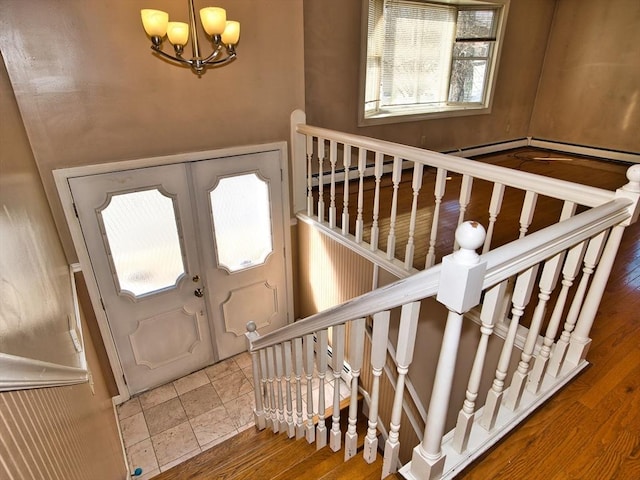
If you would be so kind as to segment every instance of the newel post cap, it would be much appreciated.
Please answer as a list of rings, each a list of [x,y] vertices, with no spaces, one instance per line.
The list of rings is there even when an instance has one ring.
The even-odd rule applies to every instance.
[[[481,257],[477,254],[476,250],[483,245],[486,237],[486,231],[480,223],[473,221],[463,222],[456,230],[455,237],[461,249],[443,258],[437,300],[448,308],[458,313],[465,313],[479,303],[486,269],[486,262],[481,261]]]
[[[246,325],[247,332],[245,333],[247,348],[250,352],[252,342],[261,337],[257,331],[257,324],[253,321],[249,321]]]
[[[627,170],[626,175],[629,182],[616,191],[616,197],[629,198],[633,203],[629,208],[630,214],[630,218],[622,223],[623,226],[627,226],[637,221],[640,214],[640,163],[632,166]]]

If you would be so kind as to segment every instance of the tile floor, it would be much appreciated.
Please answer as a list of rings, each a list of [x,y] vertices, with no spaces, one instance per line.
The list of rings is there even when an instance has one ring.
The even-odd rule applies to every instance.
[[[142,475],[134,478],[141,480],[146,480],[235,435],[245,429],[254,427],[253,417],[254,399],[251,359],[248,353],[243,353],[135,397],[117,407],[122,435],[131,473],[137,468],[142,468]],[[329,380],[325,389],[325,406],[331,406],[333,399],[333,381]],[[341,381],[340,390],[341,400],[349,395],[349,387]],[[314,378],[314,405],[317,406],[318,380]],[[306,393],[303,393],[303,411],[306,411]],[[327,374],[327,380],[333,377]],[[295,396],[295,387],[291,391]]]

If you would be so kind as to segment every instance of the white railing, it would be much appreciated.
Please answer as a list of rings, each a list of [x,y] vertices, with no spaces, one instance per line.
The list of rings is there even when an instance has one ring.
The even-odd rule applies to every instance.
[[[494,249],[485,249],[491,243],[479,223],[459,221],[455,236],[455,253],[445,256],[441,263],[261,337],[249,322],[247,337],[253,360],[256,426],[315,442],[319,449],[328,444],[333,451],[341,450],[343,433],[345,461],[356,454],[359,376],[367,362],[374,376],[367,395],[371,399],[363,455],[367,463],[376,460],[380,414],[380,377],[386,360],[391,310],[400,308],[400,328],[394,352],[397,373],[394,402],[387,416],[382,478],[400,469],[400,436],[404,383],[412,363],[420,313],[425,299],[434,298],[447,307],[448,315],[441,320],[444,326],[422,441],[413,450],[410,461],[400,470],[406,478],[426,479],[451,477],[493,445],[585,367],[591,328],[625,227],[637,219],[640,194],[640,165],[628,170],[629,183],[614,193],[546,179],[541,186],[528,176],[511,177],[501,169],[466,161],[389,144],[323,130],[323,141],[329,142],[329,156],[335,158],[335,142],[348,139],[351,145],[366,145],[375,159],[390,154],[398,158],[409,158],[417,165],[428,160],[463,172],[461,204],[469,204],[471,183],[463,177],[488,178],[496,172],[501,184],[526,190],[518,229],[520,238]],[[450,405],[463,320],[472,309],[479,318],[479,339],[468,376],[462,405]],[[332,180],[325,221],[322,180],[318,181],[317,212],[309,206],[315,204],[313,188],[308,188],[306,215],[316,215],[325,228],[352,241],[355,248],[362,242],[362,224],[353,235],[347,228],[337,228],[334,184]],[[526,235],[537,194],[565,199],[560,221]],[[499,324],[506,328],[498,358],[492,361],[486,350]],[[339,385],[347,345],[351,374],[348,396],[342,401]],[[392,179],[392,216],[396,211],[398,163],[394,160]],[[349,403],[347,432],[340,431],[340,409],[344,401]],[[374,241],[380,203],[374,199],[371,237]],[[370,358],[363,357],[366,328],[371,332]],[[488,390],[480,391],[482,374],[494,377]],[[317,134],[319,129],[298,124],[295,131]],[[379,195],[382,174],[375,171],[375,196]],[[491,198],[493,214],[499,209],[500,192]],[[516,368],[509,368],[514,350],[520,351]],[[460,411],[452,426],[447,420],[450,411]],[[349,212],[342,210],[343,227],[349,225]],[[574,216],[577,204],[592,207]],[[516,343],[516,335],[525,332],[523,345]],[[415,196],[410,216],[416,216]],[[337,178],[332,160],[331,179]],[[380,261],[389,260],[385,251]],[[484,246],[482,256],[475,251]]]

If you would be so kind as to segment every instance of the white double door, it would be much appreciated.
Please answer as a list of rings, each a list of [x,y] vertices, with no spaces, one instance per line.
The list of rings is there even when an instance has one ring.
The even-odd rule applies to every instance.
[[[263,334],[287,323],[288,292],[285,250],[285,213],[287,188],[281,181],[280,151],[258,153],[73,178],[69,182],[76,209],[109,326],[130,393],[134,394],[162,384],[245,350],[245,333],[247,321],[254,321]]]

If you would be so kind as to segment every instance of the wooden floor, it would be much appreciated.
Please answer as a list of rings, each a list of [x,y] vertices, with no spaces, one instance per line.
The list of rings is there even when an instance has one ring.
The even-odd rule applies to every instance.
[[[358,454],[347,462],[344,462],[344,451],[332,452],[328,446],[317,451],[315,444],[309,444],[304,438],[299,440],[290,439],[283,433],[275,434],[270,430],[257,431],[254,427],[246,430],[229,440],[204,452],[193,458],[153,478],[157,480],[285,480],[303,479],[312,480],[335,480],[339,479],[378,480],[382,469],[382,457],[378,456],[377,461],[371,464],[366,463],[362,456],[362,447],[367,426],[365,418],[358,422]],[[344,434],[346,426],[347,409],[341,415],[341,430]],[[392,479],[401,477],[393,475],[386,478]]]
[[[461,479],[527,479],[640,480],[640,222],[627,229],[604,297],[592,333],[593,342],[588,356],[591,366],[575,381],[555,396],[509,436],[457,477]],[[334,454],[325,449],[318,452],[303,440],[291,442],[282,436],[250,429],[229,442],[214,448],[155,478],[159,480],[238,478],[260,479],[356,479],[379,478],[380,464],[369,466],[360,459],[343,465],[341,452]],[[627,165],[570,157],[566,155],[539,151],[521,150],[483,158],[479,160],[614,190],[627,182],[624,175]],[[556,222],[558,214],[536,210],[536,226]],[[474,184],[474,196],[483,190]]]
[[[490,452],[477,461],[457,478],[464,479],[527,479],[640,480],[640,221],[627,229],[592,331],[593,342],[587,357],[591,365],[579,378],[560,392]],[[624,165],[576,159],[572,161],[549,161],[548,166],[540,161],[523,161],[523,169],[545,174],[553,170],[553,176],[613,189],[625,183]],[[507,157],[497,162],[513,163],[514,158]],[[565,155],[545,154],[565,159]]]

